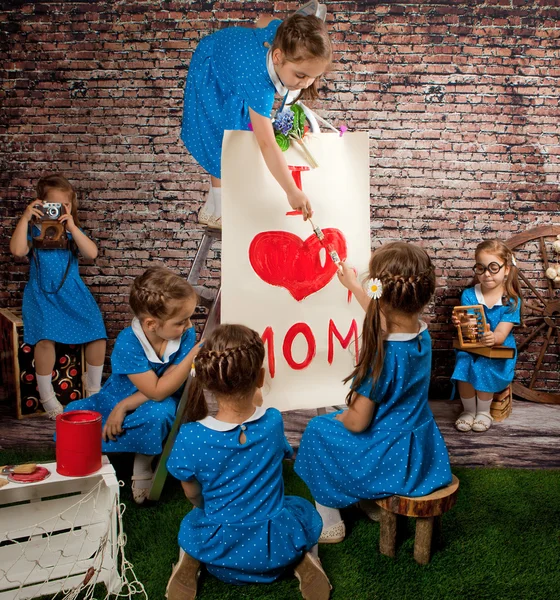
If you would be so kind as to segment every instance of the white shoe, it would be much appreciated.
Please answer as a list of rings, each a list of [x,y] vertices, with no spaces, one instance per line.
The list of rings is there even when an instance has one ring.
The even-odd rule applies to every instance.
[[[462,432],[466,432],[471,431],[475,419],[475,415],[468,411],[464,411],[455,422],[455,427],[458,431]]]
[[[329,544],[335,544],[343,541],[346,533],[344,521],[341,521],[329,527],[323,529],[319,538],[318,543]]]
[[[198,214],[198,223],[208,225],[210,220],[213,216],[215,207],[214,203],[214,199],[212,191],[212,187],[210,187],[207,193],[206,197],[206,201],[204,205],[200,210]]]
[[[41,401],[43,408],[49,419],[56,420],[56,416],[64,412],[64,408],[62,404],[58,400],[55,395],[54,395],[45,401]]]
[[[221,216],[211,215],[208,219],[206,223],[207,226],[212,229],[216,229],[220,230],[222,229],[222,225]]]
[[[488,430],[491,426],[493,420],[492,416],[486,413],[477,413],[472,425],[472,431],[477,432],[484,432]]]

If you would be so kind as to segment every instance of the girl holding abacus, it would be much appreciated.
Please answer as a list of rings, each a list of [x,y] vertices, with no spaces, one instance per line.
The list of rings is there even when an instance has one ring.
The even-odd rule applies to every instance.
[[[512,327],[521,323],[521,312],[522,296],[518,278],[518,272],[513,252],[500,240],[488,240],[479,244],[475,251],[475,264],[473,268],[476,284],[462,292],[461,306],[483,305],[488,330],[482,335],[481,342],[488,347],[500,345],[516,348]],[[485,357],[458,350],[452,380],[457,382],[463,410],[455,424],[457,430],[463,432],[473,431],[484,432],[490,428],[493,419],[490,413],[490,407],[495,393],[504,390],[513,380],[517,353],[515,349],[515,356],[510,359]],[[458,325],[457,317],[453,317],[454,324]]]

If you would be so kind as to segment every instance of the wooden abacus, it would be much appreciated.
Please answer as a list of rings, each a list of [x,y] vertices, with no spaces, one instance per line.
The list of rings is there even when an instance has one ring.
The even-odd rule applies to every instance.
[[[483,305],[471,305],[469,306],[458,306],[453,308],[453,313],[459,320],[461,324],[457,326],[458,334],[458,339],[453,342],[454,348],[490,358],[513,358],[514,354],[514,348],[501,345],[490,347],[486,346],[480,341],[486,329],[486,323]]]
[[[453,308],[453,313],[460,323],[457,327],[459,344],[460,349],[483,347],[484,345],[481,341],[482,336],[486,330],[486,322],[483,305],[471,305],[469,306],[458,306]]]

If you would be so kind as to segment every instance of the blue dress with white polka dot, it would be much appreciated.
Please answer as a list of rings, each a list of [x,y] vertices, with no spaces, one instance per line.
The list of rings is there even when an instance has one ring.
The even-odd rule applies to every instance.
[[[114,407],[122,400],[138,391],[127,375],[142,373],[153,370],[160,378],[170,366],[181,362],[194,346],[196,333],[194,327],[188,328],[183,334],[175,351],[158,362],[149,359],[140,341],[131,327],[127,327],[118,335],[111,357],[112,374],[105,383],[100,392],[87,398],[69,403],[65,408],[65,412],[72,410],[92,410],[101,413],[103,426]],[[102,441],[102,452],[133,452],[148,455],[155,455],[161,453],[162,445],[174,421],[177,405],[182,391],[182,387],[171,396],[161,401],[148,400],[126,416],[123,422],[124,433],[118,436],[115,441]]]
[[[510,359],[504,359],[490,358],[473,354],[463,351],[457,351],[455,367],[452,376],[452,381],[462,381],[470,383],[476,391],[487,392],[499,392],[503,390],[510,384],[514,377],[517,352],[515,340],[512,329],[502,344],[515,349],[514,357]],[[500,302],[492,307],[487,307],[479,283],[475,286],[464,290],[461,297],[461,305],[465,306],[478,305],[483,305],[486,320],[493,332],[501,321],[520,325],[521,300],[515,308],[513,300],[504,305]]]
[[[278,410],[257,408],[253,416],[240,425],[224,423],[211,417],[182,425],[167,464],[169,472],[180,481],[196,480],[201,484],[204,508],[195,508],[184,517],[179,531],[179,544],[186,553],[205,564],[209,572],[225,582],[237,584],[270,582],[275,580],[317,542],[322,528],[322,520],[312,504],[303,498],[284,495],[282,460],[294,452],[285,438],[282,417]],[[242,432],[247,436],[244,443],[239,439]]]
[[[385,357],[382,372],[375,386],[369,378],[355,391],[378,404],[370,426],[361,433],[350,432],[335,416],[342,411],[312,418],[304,432],[296,459],[295,470],[308,486],[317,502],[333,508],[343,508],[362,499],[375,499],[398,494],[412,497],[425,495],[450,483],[452,478],[447,448],[428,404],[428,391],[431,367],[431,339],[423,323],[423,330],[416,336],[404,334],[390,335],[384,343]]]
[[[82,344],[107,337],[103,319],[97,303],[81,278],[78,266],[78,258],[68,249],[35,249],[35,258],[30,251],[30,269],[29,280],[24,290],[22,311],[24,342],[34,346],[41,339],[67,344]],[[38,236],[40,231],[39,227],[34,227],[33,235]],[[68,272],[63,283],[64,275],[68,267]],[[72,237],[69,232],[68,237],[71,241]]]
[[[281,21],[275,19],[265,28],[253,28],[233,27],[220,30],[202,39],[198,45],[191,61],[185,88],[184,107],[181,138],[192,155],[205,170],[217,178],[221,178],[221,152],[224,130],[249,130],[249,108],[262,115],[270,118],[275,94],[275,88],[267,71],[266,56]]]

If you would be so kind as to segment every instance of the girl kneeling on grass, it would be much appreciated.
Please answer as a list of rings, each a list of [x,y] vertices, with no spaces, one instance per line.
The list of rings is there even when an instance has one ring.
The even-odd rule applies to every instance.
[[[200,563],[204,563],[210,573],[225,582],[236,584],[273,582],[292,565],[298,578],[303,598],[311,600],[329,599],[331,585],[316,556],[316,546],[322,527],[320,516],[308,501],[298,497],[284,496],[282,461],[294,453],[285,437],[281,413],[274,408],[264,409],[258,405],[265,372],[263,366],[265,351],[262,340],[256,332],[241,325],[221,325],[208,337],[193,364],[194,371],[187,411],[187,423],[182,426],[167,464],[170,473],[181,481],[186,495],[195,508],[184,517],[179,533],[180,557],[167,586],[168,600],[195,599]],[[203,390],[214,393],[218,406],[216,417],[209,416]]]

